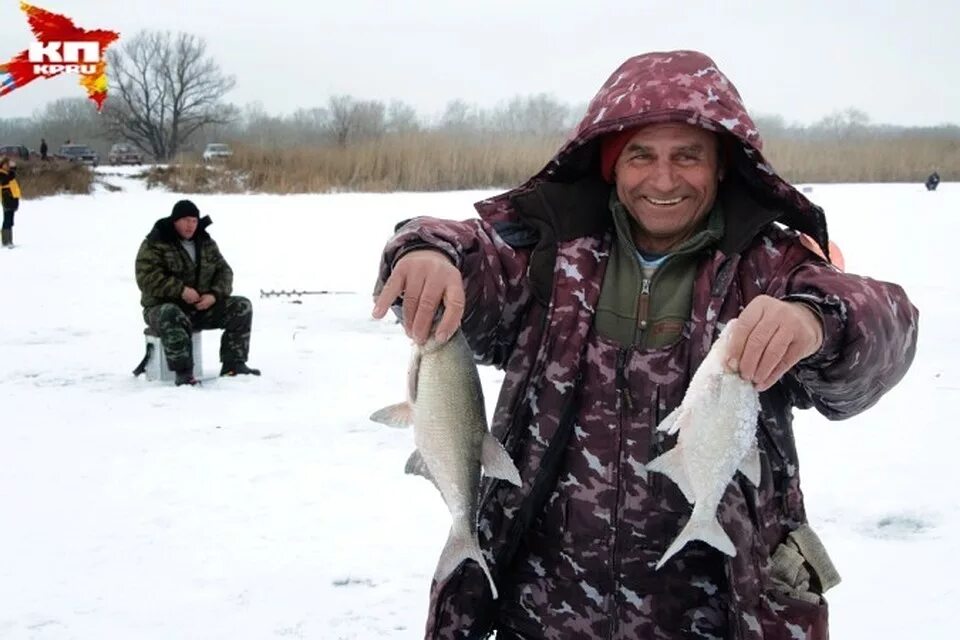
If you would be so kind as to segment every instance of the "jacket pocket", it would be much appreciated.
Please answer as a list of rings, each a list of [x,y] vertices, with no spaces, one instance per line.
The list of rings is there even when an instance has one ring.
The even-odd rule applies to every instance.
[[[828,605],[822,594],[841,580],[820,539],[807,523],[789,533],[781,544],[776,547],[770,558],[770,585],[762,597],[761,620],[764,638],[778,639],[821,640],[828,638]]]
[[[771,579],[774,589],[791,597],[811,602],[817,602],[822,594],[840,582],[840,577],[819,537],[808,524],[804,524],[788,534],[784,542],[777,547],[771,557]]]

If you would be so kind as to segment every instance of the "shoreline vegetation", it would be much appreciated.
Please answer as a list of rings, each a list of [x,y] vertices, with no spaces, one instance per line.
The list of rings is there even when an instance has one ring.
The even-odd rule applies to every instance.
[[[346,95],[331,95],[326,103],[283,115],[269,114],[257,102],[243,107],[219,102],[210,103],[206,119],[183,115],[195,128],[174,127],[168,119],[147,122],[133,131],[117,129],[116,123],[129,120],[131,106],[121,100],[109,102],[101,115],[87,99],[59,98],[28,118],[0,118],[0,144],[39,148],[40,138],[47,139],[52,156],[63,141],[89,145],[106,164],[110,147],[120,141],[136,147],[150,163],[138,175],[149,188],[163,188],[184,193],[239,193],[424,192],[475,189],[508,189],[520,184],[542,169],[566,141],[588,106],[567,104],[546,93],[512,98],[486,107],[451,99],[441,114],[426,117],[404,101],[365,100]],[[874,123],[861,109],[840,109],[810,124],[791,123],[778,115],[755,114],[754,121],[764,140],[764,156],[783,177],[793,183],[853,183],[922,182],[935,170],[945,182],[960,180],[960,126],[947,123],[935,126],[908,126]],[[96,182],[110,190],[110,181],[82,167],[63,167],[64,162],[23,162],[21,185],[26,199],[61,193],[92,193]],[[228,143],[234,154],[205,164],[201,154],[208,143]]]
[[[169,164],[145,165],[138,176],[145,180],[148,188],[164,188],[181,193],[258,193],[281,194],[347,192],[442,191],[513,187],[539,171],[563,143],[563,137],[481,136],[457,136],[436,131],[386,135],[345,146],[325,145],[274,149],[238,144],[232,157],[215,163],[203,163],[197,154],[185,153]],[[921,182],[936,168],[944,181],[960,180],[960,139],[904,135],[898,136],[808,140],[772,138],[766,142],[765,155],[779,173],[792,183],[854,183]],[[98,177],[86,167],[61,161],[45,162],[21,162],[19,171],[25,199],[63,193],[90,194]]]

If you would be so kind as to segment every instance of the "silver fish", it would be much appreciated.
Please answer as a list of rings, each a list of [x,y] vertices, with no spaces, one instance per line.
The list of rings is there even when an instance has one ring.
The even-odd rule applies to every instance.
[[[693,377],[680,405],[664,419],[657,428],[670,434],[679,433],[676,446],[650,462],[646,468],[665,474],[676,484],[694,507],[688,522],[657,564],[657,570],[687,543],[693,540],[701,540],[730,556],[736,556],[736,549],[717,518],[717,508],[734,474],[739,470],[757,487],[760,480],[760,462],[756,439],[757,420],[760,409],[759,395],[751,383],[726,370],[724,363],[731,331],[736,321],[730,320]]]
[[[408,375],[408,401],[380,409],[371,416],[371,420],[392,426],[406,426],[413,423],[416,448],[406,465],[406,472],[426,476],[438,488],[452,516],[451,528],[433,578],[442,581],[464,560],[470,558],[478,563],[489,580],[493,596],[497,598],[497,589],[480,549],[477,534],[477,519],[481,466],[485,475],[506,480],[520,486],[519,472],[502,445],[488,432],[482,388],[472,352],[464,336],[459,331],[442,345],[431,337],[424,346],[414,345]]]

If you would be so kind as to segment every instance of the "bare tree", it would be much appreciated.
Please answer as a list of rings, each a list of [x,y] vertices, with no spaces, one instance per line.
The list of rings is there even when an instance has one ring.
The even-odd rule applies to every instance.
[[[832,112],[808,128],[809,133],[816,138],[824,137],[836,139],[847,139],[860,135],[865,135],[870,122],[870,116],[863,111],[849,106],[846,110]]]
[[[336,95],[330,97],[326,112],[327,118],[326,123],[327,131],[339,147],[346,147],[349,142],[365,138],[372,138],[381,136],[386,130],[385,107],[383,103],[378,101],[359,101],[347,95]]]
[[[330,133],[339,147],[346,147],[347,141],[350,131],[350,115],[354,100],[350,96],[342,95],[330,96],[327,112],[328,116],[327,126]]]
[[[301,145],[317,145],[327,141],[327,133],[331,129],[329,111],[323,107],[314,107],[306,109],[302,108],[294,112],[288,120],[295,138],[291,142],[292,146]]]
[[[108,51],[108,66],[113,87],[104,114],[109,132],[132,143],[160,160],[172,159],[191,136],[205,126],[227,124],[235,115],[235,109],[222,102],[222,97],[235,86],[235,78],[223,74],[218,64],[206,54],[206,41],[192,34],[149,31],[140,31],[119,48]]]
[[[532,96],[516,96],[505,105],[493,111],[490,124],[495,131],[540,137],[566,133],[569,108],[547,94],[540,94]]]
[[[354,140],[377,138],[381,137],[386,131],[386,108],[383,102],[372,100],[357,101],[352,111],[351,118],[352,123],[351,134]]]
[[[387,131],[391,133],[405,133],[416,132],[420,130],[420,123],[415,109],[410,105],[402,101],[394,100],[390,102],[387,113]]]
[[[240,138],[260,148],[269,149],[276,149],[287,145],[296,140],[291,127],[280,117],[271,115],[266,111],[261,102],[257,101],[245,105],[242,109],[237,123],[235,123],[236,131],[235,137]]]
[[[476,108],[468,104],[464,101],[459,99],[450,101],[446,104],[444,112],[440,119],[439,128],[444,131],[456,134],[476,132],[478,117]]]

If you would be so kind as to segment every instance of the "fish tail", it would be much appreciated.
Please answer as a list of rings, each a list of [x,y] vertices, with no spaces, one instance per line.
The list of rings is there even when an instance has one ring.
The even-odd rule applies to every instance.
[[[404,428],[413,423],[413,407],[408,401],[387,406],[375,412],[370,416],[370,420],[393,427],[400,428]]]
[[[493,599],[498,599],[497,588],[485,559],[480,549],[476,535],[468,531],[452,526],[446,543],[442,552],[433,579],[439,582],[445,579],[466,559],[473,559],[478,563],[489,581]]]
[[[659,570],[666,562],[670,558],[678,552],[689,542],[695,540],[700,540],[732,557],[737,555],[733,543],[716,518],[696,519],[692,515],[689,521],[664,554],[656,566]]]

